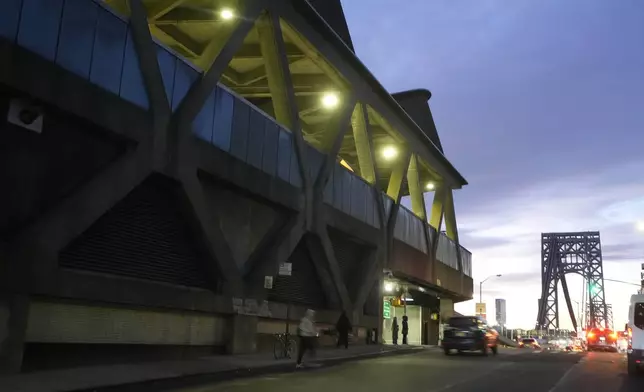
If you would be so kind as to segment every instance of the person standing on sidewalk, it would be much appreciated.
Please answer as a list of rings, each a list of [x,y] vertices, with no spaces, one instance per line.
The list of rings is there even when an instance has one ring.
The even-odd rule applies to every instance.
[[[397,317],[394,317],[392,321],[392,340],[394,345],[397,345],[398,340],[399,326],[397,321]]]
[[[345,349],[348,349],[348,335],[352,328],[350,321],[347,315],[346,316],[346,311],[342,311],[341,315],[336,324],[336,329],[338,333],[337,347],[339,348],[342,345],[344,345]]]
[[[407,339],[409,327],[408,326],[408,318],[405,314],[402,319],[402,335],[403,339],[402,342],[403,345],[407,345],[408,344],[408,340]]]
[[[314,355],[315,349],[315,340],[317,336],[317,330],[315,327],[315,323],[314,319],[315,313],[313,309],[308,309],[300,321],[298,328],[299,343],[298,348],[298,354],[296,367],[299,368],[303,367],[302,362],[303,357],[306,351],[311,351]]]

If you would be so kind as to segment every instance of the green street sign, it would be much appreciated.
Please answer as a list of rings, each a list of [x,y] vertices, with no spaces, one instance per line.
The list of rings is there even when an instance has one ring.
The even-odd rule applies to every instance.
[[[391,317],[391,305],[389,301],[388,300],[384,300],[383,303],[383,318],[386,319],[390,319]]]

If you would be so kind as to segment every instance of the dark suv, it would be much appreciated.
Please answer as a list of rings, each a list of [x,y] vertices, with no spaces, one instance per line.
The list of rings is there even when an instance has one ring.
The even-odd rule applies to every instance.
[[[483,318],[471,316],[451,317],[443,334],[442,347],[446,355],[450,354],[452,350],[457,350],[459,353],[463,351],[480,351],[483,355],[487,355],[490,349],[496,355],[498,351],[498,332],[490,328]]]

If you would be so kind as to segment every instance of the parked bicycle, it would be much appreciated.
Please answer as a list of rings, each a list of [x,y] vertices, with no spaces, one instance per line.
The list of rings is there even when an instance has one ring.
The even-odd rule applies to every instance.
[[[278,333],[274,335],[275,339],[274,344],[274,358],[277,359],[292,358],[297,349],[297,345],[296,341],[293,336],[287,333]]]

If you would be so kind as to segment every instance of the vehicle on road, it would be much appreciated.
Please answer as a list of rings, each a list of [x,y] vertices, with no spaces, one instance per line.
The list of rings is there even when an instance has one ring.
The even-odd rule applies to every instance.
[[[498,353],[499,333],[488,326],[485,320],[479,317],[471,316],[460,316],[449,318],[448,325],[444,331],[444,336],[441,344],[444,351],[445,355],[450,355],[452,350],[456,350],[460,353],[466,351],[480,351],[483,355],[487,355],[491,350],[494,355]]]
[[[601,327],[599,328],[592,328],[587,331],[586,336],[587,347],[588,351],[600,351],[617,352],[617,341],[618,337],[617,333],[610,329]]]
[[[637,294],[631,296],[629,311],[629,318],[627,334],[628,338],[627,353],[627,368],[629,376],[640,372],[644,363],[644,294]]]
[[[526,348],[537,349],[535,350],[541,349],[541,347],[537,341],[533,338],[524,338],[519,341],[519,348]]]

